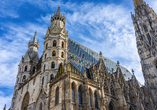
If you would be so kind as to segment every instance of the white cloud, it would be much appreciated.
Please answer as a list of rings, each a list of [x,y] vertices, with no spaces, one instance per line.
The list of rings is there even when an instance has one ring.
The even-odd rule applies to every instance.
[[[8,95],[10,96],[6,96],[5,97],[4,92],[0,91],[0,108],[3,109],[5,104],[6,104],[6,108],[9,109],[11,104],[12,94]]]

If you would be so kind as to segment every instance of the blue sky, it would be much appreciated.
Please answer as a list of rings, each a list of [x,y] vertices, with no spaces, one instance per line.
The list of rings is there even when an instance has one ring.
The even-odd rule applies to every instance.
[[[34,37],[34,33],[37,29],[37,36],[40,42],[39,55],[41,56],[43,49],[43,39],[46,33],[48,26],[50,26],[50,17],[57,9],[58,5],[60,5],[62,14],[65,13],[66,21],[66,28],[69,32],[69,38],[70,38],[93,50],[97,52],[102,51],[103,55],[104,56],[116,62],[118,60],[122,66],[128,68],[131,72],[131,68],[135,70],[135,74],[138,80],[143,84],[144,84],[143,76],[141,70],[140,62],[136,47],[136,43],[135,39],[134,30],[130,14],[130,12],[134,12],[133,0],[74,0],[56,0],[52,1],[52,0],[1,0],[0,3],[0,66],[0,109],[2,109],[5,103],[9,109],[11,102],[12,96],[17,73],[18,65],[22,57],[26,52],[28,48],[28,43],[30,39]],[[146,0],[146,1],[157,13],[157,1],[151,0]]]

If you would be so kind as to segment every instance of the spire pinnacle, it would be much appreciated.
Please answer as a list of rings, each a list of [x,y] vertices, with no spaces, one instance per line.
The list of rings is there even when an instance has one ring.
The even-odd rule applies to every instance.
[[[33,42],[37,42],[37,38],[36,35],[37,35],[37,31],[35,31],[35,36],[34,34]]]
[[[56,14],[56,15],[61,16],[60,10],[60,6],[58,6],[58,10]]]

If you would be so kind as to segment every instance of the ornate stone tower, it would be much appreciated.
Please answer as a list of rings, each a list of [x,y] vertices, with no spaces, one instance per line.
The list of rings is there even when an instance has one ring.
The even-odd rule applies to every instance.
[[[18,95],[19,97],[18,92],[19,94],[18,90],[20,86],[21,85],[22,85],[33,76],[34,76],[35,73],[37,68],[37,64],[39,60],[39,56],[38,52],[39,44],[37,41],[37,35],[36,37],[37,32],[36,31],[33,39],[33,40],[31,39],[28,44],[28,49],[25,55],[24,54],[24,58],[22,55],[22,58],[18,66],[19,66],[18,71],[18,72],[15,85],[14,90],[14,92],[12,100],[11,110],[13,110],[16,108],[14,107],[17,97]],[[21,93],[23,92],[22,90]]]
[[[66,32],[65,25],[65,17],[61,15],[60,8],[59,6],[58,9],[57,13],[54,12],[54,16],[52,17],[51,18],[51,25],[48,29],[45,36],[44,40],[44,47],[42,59],[42,65],[41,70],[43,74],[42,76],[47,76],[47,78],[52,78],[56,76],[59,66],[61,63],[63,64],[67,58],[68,48],[68,32]],[[46,79],[46,81],[44,85],[46,86],[49,80],[50,79]]]
[[[154,103],[157,105],[157,85],[156,87],[157,81],[157,16],[153,9],[148,6],[150,5],[146,4],[143,0],[134,0],[135,10],[135,15],[132,14],[132,18],[135,31],[137,47],[139,55],[141,60],[142,70],[144,77],[145,81],[145,85],[148,91],[152,97]]]

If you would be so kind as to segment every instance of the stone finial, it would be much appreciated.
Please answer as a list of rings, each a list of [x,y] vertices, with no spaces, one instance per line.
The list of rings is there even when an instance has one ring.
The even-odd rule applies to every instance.
[[[119,61],[117,61],[117,65],[119,68],[119,63],[120,65]]]
[[[37,33],[37,29],[35,32],[35,34],[33,40],[33,42],[37,42],[37,36],[36,38]]]
[[[85,64],[84,66],[84,74],[85,78],[87,78],[86,69]]]
[[[134,76],[134,70],[132,68],[132,72]]]
[[[99,56],[100,54],[100,58],[102,58],[102,52],[100,50]]]
[[[114,69],[113,67],[112,70],[112,74],[114,70]]]

